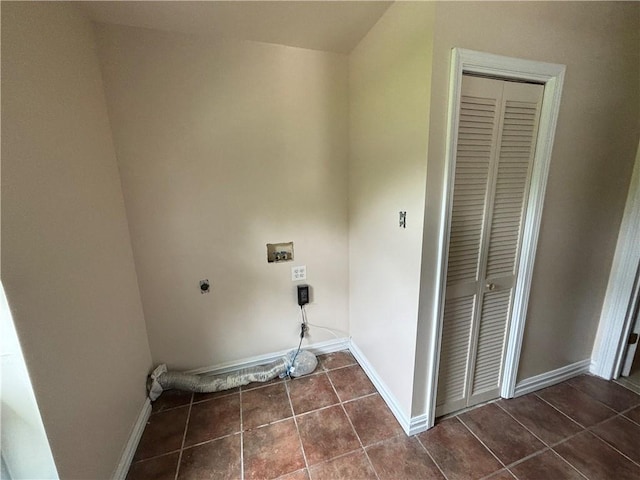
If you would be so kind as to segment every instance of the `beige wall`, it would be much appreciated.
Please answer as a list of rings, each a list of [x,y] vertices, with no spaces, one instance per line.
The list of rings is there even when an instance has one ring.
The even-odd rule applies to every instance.
[[[418,343],[423,350],[417,354],[424,360],[429,353],[424,351],[434,301],[438,212],[441,205],[449,62],[451,48],[460,47],[515,57],[565,64],[567,70],[544,207],[518,379],[522,380],[590,357],[632,168],[639,131],[639,48],[640,4],[607,2],[496,2],[444,2],[437,5],[432,88],[426,218]],[[424,412],[424,371],[421,367],[416,373],[414,414]]]
[[[144,399],[144,380],[151,363],[130,244],[134,252],[153,360],[178,368],[199,368],[293,347],[300,319],[289,267],[306,263],[313,294],[309,321],[349,333],[391,391],[406,416],[424,414],[424,389],[429,353],[425,348],[432,321],[438,219],[441,205],[449,55],[454,46],[567,65],[567,75],[550,173],[519,380],[590,357],[639,134],[639,5],[635,3],[397,3],[392,6],[350,56],[251,42],[215,42],[182,35],[119,27],[98,27],[99,71],[90,24],[67,4],[14,4],[2,2],[2,158],[2,275],[59,471],[63,477],[105,477],[111,474]],[[266,242],[295,241],[295,263],[266,264]],[[210,278],[214,291],[202,296],[197,289],[200,278]],[[326,332],[312,328],[312,342],[333,338]],[[407,229],[397,228],[399,210],[407,210]],[[109,118],[104,105],[101,72],[105,82]],[[131,245],[123,207],[123,192],[131,234]]]
[[[397,400],[400,408],[406,415],[410,416],[417,320],[426,173],[429,96],[431,63],[433,4],[395,3],[351,54],[349,67],[350,81],[349,241],[350,289],[350,322],[352,338]],[[407,229],[398,227],[398,214],[401,210],[407,212]]]
[[[60,477],[65,478],[108,478],[113,474],[127,439],[145,401],[145,378],[151,363],[123,203],[91,24],[70,4],[2,3],[2,279]]]
[[[290,270],[292,265],[307,265],[307,281],[313,288],[312,302],[308,307],[309,322],[348,332],[347,211],[347,57],[342,55],[253,42],[216,42],[186,35],[124,27],[98,26],[99,49],[152,355],[155,362],[179,369],[201,368],[295,347],[298,338],[300,314]],[[295,262],[266,264],[266,243],[294,241]],[[319,342],[334,338],[328,332],[312,327],[309,342]],[[203,296],[199,290],[199,280],[205,278],[212,282],[212,293]]]

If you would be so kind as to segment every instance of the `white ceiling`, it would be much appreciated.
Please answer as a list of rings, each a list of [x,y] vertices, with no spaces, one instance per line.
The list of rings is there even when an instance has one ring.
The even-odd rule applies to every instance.
[[[97,22],[148,28],[191,34],[265,42],[340,53],[348,53],[355,47],[393,2],[389,1],[264,1],[112,1],[82,2],[82,6],[92,19]]]

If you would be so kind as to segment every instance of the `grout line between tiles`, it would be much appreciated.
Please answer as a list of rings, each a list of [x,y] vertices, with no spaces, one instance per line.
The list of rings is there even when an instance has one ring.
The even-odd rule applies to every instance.
[[[335,371],[345,369],[350,367],[357,366],[362,367],[356,362],[348,365],[344,365],[337,367],[325,370],[327,373],[331,371]]]
[[[328,372],[356,365],[359,365],[355,359],[356,358],[354,358],[352,363],[347,364],[345,365],[341,365],[337,367],[331,368],[329,368],[324,365],[320,367],[325,373],[329,373]],[[329,355],[331,354],[327,354],[325,355]]]
[[[292,413],[292,417],[295,425],[298,438],[306,470],[310,478],[311,475],[309,465],[307,459],[306,454],[300,433],[300,431],[295,412],[291,398],[289,385],[288,382],[285,386],[288,400]]]
[[[555,406],[543,398],[536,394],[537,397],[581,427],[583,430],[567,437],[559,441],[549,445],[549,447],[567,463],[584,477],[584,475],[579,470],[558,452],[554,449],[559,445],[564,443],[570,440],[584,432],[588,432],[595,436],[616,451],[637,465],[639,464],[634,461],[605,441],[593,431],[593,429],[613,419],[617,416],[623,416],[623,414],[616,412],[616,414],[588,427],[585,426],[565,413]],[[588,396],[596,401],[599,401],[590,395]],[[581,390],[575,389],[581,392],[587,394]]]
[[[293,418],[293,416],[290,416],[283,418],[269,422],[264,424],[249,428],[245,431],[253,431],[262,429],[279,423],[282,423]]]
[[[541,400],[563,415],[564,416],[584,429],[587,429],[587,427],[561,410],[561,409],[557,407],[542,397],[536,392],[534,392],[534,395]],[[573,437],[573,434],[571,437],[567,437],[569,438]]]
[[[244,433],[243,418],[242,395],[242,388],[240,388],[238,394],[239,392],[240,416],[240,480],[244,480]]]
[[[336,395],[340,401],[340,405],[353,431],[368,462],[376,477],[376,479],[380,480],[378,473],[373,464],[361,440],[359,435],[352,422],[344,406],[344,403],[338,393],[332,380],[330,375],[327,375],[330,383]],[[354,398],[350,400],[355,400]]]
[[[363,449],[360,447],[353,450],[348,451],[337,456],[326,460],[322,461],[310,466],[308,470],[309,472],[309,477],[313,480],[311,473],[312,470],[329,463],[343,458],[358,452]]]
[[[183,436],[181,444],[180,451],[178,458],[174,480],[177,480],[178,478],[180,467],[182,457],[188,429],[193,402],[194,395],[195,394],[191,393],[188,412],[186,421],[184,429]]]
[[[561,440],[550,445],[549,448],[554,449],[559,445],[564,443],[585,432],[589,430],[585,428],[581,431],[571,435],[562,440]]]
[[[436,467],[440,472],[445,480],[449,480],[447,476],[443,470],[430,453],[426,447],[422,442],[418,435],[415,435],[414,438],[416,439],[427,455],[429,457]]]
[[[582,394],[586,395],[591,399],[599,403],[604,406],[608,409],[618,414],[619,412],[613,408],[598,399],[587,392],[577,387],[576,387],[569,383],[570,380],[566,382],[566,385],[575,390],[582,393]]]
[[[185,450],[215,442],[221,440],[240,434],[241,432],[237,431],[235,432],[234,432],[217,437],[203,441],[195,443],[184,448],[183,450]]]
[[[471,429],[460,417],[456,417],[475,438],[495,457],[502,466],[503,468],[506,467],[505,463],[500,459],[497,456],[479,437],[479,436],[474,433]]]
[[[620,450],[605,439],[595,431],[595,428],[610,420],[611,420],[617,417],[613,417],[595,425],[587,430],[594,436],[620,454],[629,460],[637,466],[640,467],[640,463],[634,460]],[[620,414],[617,416],[622,416],[625,420],[629,420],[627,418]]]
[[[563,461],[567,464],[581,476],[587,480],[589,480],[587,476],[584,474],[575,466],[567,459],[554,450],[552,448],[551,451]]]
[[[376,389],[376,391],[375,392],[368,394],[363,395],[359,397],[350,399],[349,400],[341,401],[340,403],[346,404],[354,402],[359,400],[377,395],[379,395],[379,394]]]
[[[218,392],[223,394],[219,395],[218,395],[212,398],[208,398],[197,400],[195,400],[195,394],[194,394],[192,403],[195,404],[199,404],[207,402],[212,401],[234,395],[240,392],[240,391],[239,387],[237,392],[235,392],[222,390]],[[229,392],[227,393],[221,393],[223,392]]]
[[[492,473],[480,478],[479,480],[489,480],[493,477],[495,477],[498,473],[506,471],[510,473],[513,477],[517,479],[518,477],[514,474],[506,467],[505,467],[501,469],[496,471],[497,472],[492,472]]]
[[[519,477],[508,468],[505,468],[505,469],[514,479],[519,480]]]
[[[531,459],[546,452],[547,451],[552,451],[552,449],[548,447],[544,446],[546,447],[544,448],[524,457],[521,458],[509,464],[505,465],[505,468],[508,469],[514,467]]]
[[[584,427],[580,424],[579,424],[583,429],[582,431],[578,432],[567,437],[559,441],[549,445],[549,447],[553,449],[557,446],[570,440],[582,433],[586,432],[593,433],[593,429],[613,419],[617,416],[622,416],[622,414],[618,414],[611,417],[605,419],[589,427]]]
[[[369,464],[377,479],[380,480],[380,478],[377,471],[370,458],[367,451],[364,446],[357,432],[356,431],[356,436],[361,446],[361,448]],[[350,423],[352,423],[350,419],[347,414],[347,418],[348,418]],[[352,424],[353,431],[354,430],[355,432],[355,429]],[[343,409],[344,411],[344,407],[343,405]],[[346,415],[346,410],[345,413]]]
[[[159,458],[180,452],[180,448],[177,449],[168,451],[168,452],[163,453],[140,459],[133,461],[132,460],[132,465],[135,463],[139,463],[146,462],[150,460],[154,460]]]
[[[294,414],[294,416],[299,417],[301,417],[306,416],[310,414],[319,412],[328,409],[332,407],[336,407],[342,403],[338,400],[338,402],[312,410],[304,412],[298,414]]]
[[[632,459],[612,445],[604,439],[597,434],[596,432],[590,431],[591,434],[600,441],[630,461],[635,465],[639,467],[640,467],[640,464]]]
[[[572,435],[562,440],[551,445],[550,447],[555,454],[559,456],[575,470],[583,476],[588,479],[584,474],[559,452],[555,450],[556,447],[571,440],[575,437],[585,432],[588,432],[600,441],[630,461],[636,466],[640,466],[640,464],[632,459],[612,445],[597,434],[593,429],[608,421],[612,420],[615,416],[606,419],[594,425]],[[617,416],[622,416],[622,414],[618,414]]]
[[[410,438],[412,437],[407,437],[405,433],[403,432],[381,440],[379,440],[364,447],[367,449],[370,449],[379,445],[398,438]]]
[[[604,403],[597,398],[592,395],[587,391],[583,389],[578,386],[575,386],[568,382],[575,379],[581,377],[579,376],[567,380],[567,384],[573,388],[587,395],[597,401],[604,404]],[[616,379],[607,380],[601,379],[602,380],[609,383],[618,385],[624,388],[637,396],[640,396],[640,394],[628,386],[621,383]],[[631,408],[637,407],[640,403],[640,397],[638,403],[634,404]],[[620,413],[612,407],[605,404],[608,408]],[[587,377],[592,377],[592,375],[584,374],[580,376]]]
[[[496,402],[496,406],[509,416],[521,426],[528,432],[534,436],[537,439],[546,447],[550,447],[550,445],[537,435],[525,425],[521,422],[513,415],[499,404],[499,402]]]
[[[636,405],[634,405],[623,410],[618,413],[623,414],[624,414],[628,413],[633,410],[634,410],[639,407],[640,407],[640,404]]]
[[[586,430],[592,430],[592,429],[612,420],[618,416],[622,416],[626,419],[632,421],[626,417],[622,412],[610,417],[605,419],[591,426],[586,428]],[[634,423],[638,423],[636,422],[631,422]]]
[[[635,421],[632,419],[623,414],[621,414],[624,418],[632,423],[637,426],[640,427],[640,422]]]

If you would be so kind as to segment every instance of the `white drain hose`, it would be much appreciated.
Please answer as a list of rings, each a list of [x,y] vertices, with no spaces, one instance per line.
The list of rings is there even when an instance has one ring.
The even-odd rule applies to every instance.
[[[225,390],[248,384],[252,382],[264,382],[277,377],[291,376],[296,377],[312,373],[317,365],[317,359],[313,353],[303,350],[296,352],[295,350],[290,352],[284,357],[268,364],[243,369],[225,374],[214,376],[196,375],[178,372],[168,372],[165,364],[159,365],[151,374],[148,382],[149,398],[153,401],[157,399],[164,390],[176,389],[201,393],[207,393]]]

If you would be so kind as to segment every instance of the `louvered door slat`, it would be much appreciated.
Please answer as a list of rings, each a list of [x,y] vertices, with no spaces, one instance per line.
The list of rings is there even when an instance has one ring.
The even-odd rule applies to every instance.
[[[439,380],[437,399],[437,405],[454,402],[465,398],[465,387],[467,379],[470,332],[475,301],[475,295],[458,298],[447,303],[444,313],[439,372]]]
[[[522,214],[525,203],[525,196],[528,184],[530,166],[534,151],[535,142],[534,127],[537,123],[538,116],[536,103],[518,102],[507,100],[505,104],[503,124],[503,133],[500,144],[496,182],[496,195],[494,199],[489,249],[487,264],[487,277],[494,277],[513,274],[516,267],[516,260],[520,238]],[[532,126],[530,135],[515,142],[504,134],[515,131],[522,132],[518,127],[525,123]],[[526,163],[522,163],[520,167],[515,168],[506,160],[511,160],[516,155],[527,159]],[[508,237],[494,237],[494,233],[508,235]],[[510,194],[509,198],[504,196]]]
[[[494,140],[496,109],[496,101],[472,96],[463,96],[461,100],[460,119],[457,148],[455,177],[447,275],[447,284],[450,285],[466,281],[476,281],[478,273],[480,241],[484,220],[486,197],[486,187],[488,179],[492,145]]]
[[[511,290],[501,292],[485,294],[481,317],[482,321],[480,326],[473,384],[473,395],[498,388],[500,384],[500,376],[503,357],[505,336]]]

